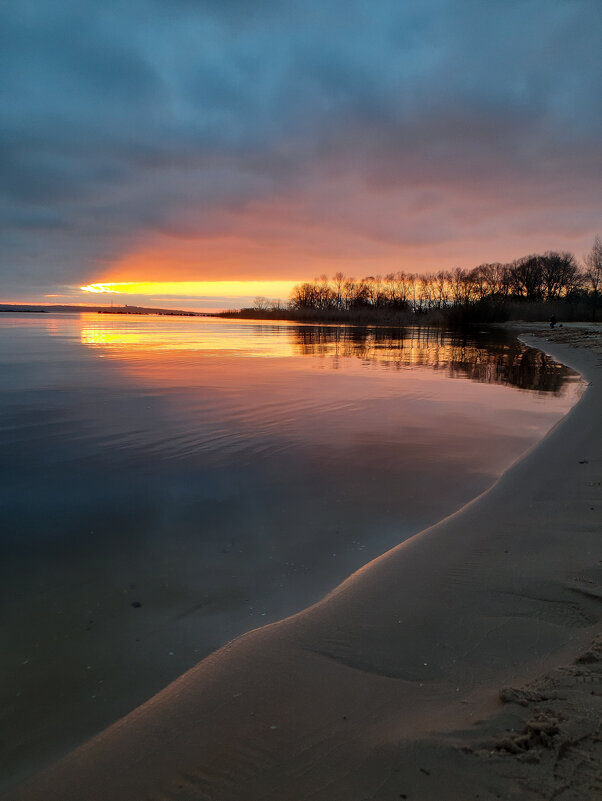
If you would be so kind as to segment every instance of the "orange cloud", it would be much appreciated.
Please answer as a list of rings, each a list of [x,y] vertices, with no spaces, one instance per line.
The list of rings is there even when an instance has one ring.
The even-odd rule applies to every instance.
[[[154,284],[194,283],[204,287],[199,290],[202,295],[256,295],[285,298],[289,292],[241,285],[250,282],[274,281],[292,284],[339,271],[357,278],[400,271],[425,273],[459,266],[472,267],[487,261],[508,261],[532,251],[564,247],[571,249],[571,241],[580,242],[582,224],[568,216],[564,204],[554,210],[556,236],[551,238],[547,228],[552,215],[549,208],[542,210],[542,220],[534,220],[534,199],[525,188],[500,184],[431,179],[386,182],[382,176],[365,175],[358,168],[312,176],[307,185],[294,187],[276,197],[248,202],[236,208],[209,209],[191,205],[178,220],[140,236],[102,273],[92,277],[95,284],[105,285],[121,283]]]

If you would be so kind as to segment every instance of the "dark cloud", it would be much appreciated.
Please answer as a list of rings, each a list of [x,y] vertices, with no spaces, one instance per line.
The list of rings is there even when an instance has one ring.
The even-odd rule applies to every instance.
[[[523,243],[528,251],[538,246],[583,248],[600,224],[602,205],[599,195],[602,158],[602,72],[598,69],[602,11],[598,0],[454,0],[424,0],[413,2],[271,2],[160,0],[97,3],[90,0],[24,0],[0,8],[1,221],[5,255],[1,269],[13,286],[89,281],[148,235],[178,238],[240,236],[277,250],[282,236],[306,251],[309,275],[320,252],[352,257],[360,249],[370,259],[397,247],[401,258],[410,245],[430,246],[439,258],[446,249],[469,261],[489,243],[489,256],[496,259],[499,241]]]

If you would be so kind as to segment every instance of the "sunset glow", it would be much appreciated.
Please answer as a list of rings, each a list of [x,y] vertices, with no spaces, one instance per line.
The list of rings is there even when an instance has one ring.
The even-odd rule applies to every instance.
[[[379,0],[264,0],[15,1],[1,3],[0,416],[3,624],[0,677],[6,758],[0,758],[0,801],[137,801],[141,799],[424,799],[517,798],[521,792],[588,800],[596,792],[599,732],[592,686],[600,668],[596,623],[602,391],[602,74],[602,0]]]
[[[129,305],[210,312],[249,306],[256,296],[287,301],[292,284],[339,272],[358,279],[403,271],[421,274],[511,261],[532,253],[566,249],[582,260],[600,226],[600,73],[590,66],[600,38],[594,15],[580,6],[591,1],[478,4],[465,2],[399,3],[388,0],[374,9],[361,3],[260,4],[248,21],[245,4],[215,3],[151,4],[142,24],[135,3],[110,11],[86,0],[47,11],[48,2],[33,0],[31,4],[3,4],[11,48],[4,48],[7,91],[2,110],[8,162],[3,227],[6,242],[1,301],[69,305],[113,304],[125,296]],[[64,33],[79,30],[85,18],[86,45]]]
[[[94,283],[79,287],[83,291],[97,294],[110,293],[123,295],[150,296],[171,296],[179,298],[190,297],[229,298],[248,296],[261,296],[273,299],[286,299],[295,283],[291,281],[195,281],[163,282],[124,282]]]

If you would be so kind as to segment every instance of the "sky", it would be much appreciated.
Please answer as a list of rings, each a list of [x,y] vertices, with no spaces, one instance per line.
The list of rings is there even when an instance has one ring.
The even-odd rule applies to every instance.
[[[295,0],[22,0],[0,4],[0,300],[12,302],[124,302],[198,309],[240,306],[256,295],[285,299],[293,283],[338,271],[357,278],[402,270],[424,272],[512,259],[529,253],[561,248],[582,257],[602,228],[602,5],[599,0]],[[94,295],[79,289],[90,284],[113,290]]]

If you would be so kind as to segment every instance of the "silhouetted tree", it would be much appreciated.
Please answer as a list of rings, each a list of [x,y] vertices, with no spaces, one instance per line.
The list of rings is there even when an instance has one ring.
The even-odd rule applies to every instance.
[[[459,267],[452,270],[422,275],[400,271],[385,275],[370,275],[358,280],[338,272],[330,279],[324,275],[294,287],[289,303],[290,308],[328,313],[360,311],[368,309],[401,311],[408,310],[418,314],[434,310],[451,310],[457,320],[478,320],[484,313],[487,319],[504,319],[506,302],[516,301],[546,303],[569,302],[583,298],[583,285],[590,286],[594,301],[594,314],[602,284],[602,246],[597,236],[592,252],[585,257],[587,271],[580,270],[573,255],[566,252],[547,251],[543,254],[532,254],[519,259],[510,264],[486,263],[469,270]]]
[[[542,289],[545,300],[553,300],[570,294],[575,288],[579,281],[579,269],[575,258],[572,253],[548,251],[540,258]]]
[[[542,260],[540,256],[536,255],[529,255],[515,261],[511,268],[511,283],[512,291],[516,296],[525,298],[528,301],[538,301],[543,299],[543,292],[542,281],[543,275]]]
[[[344,307],[344,293],[345,277],[342,272],[337,272],[333,277],[333,290],[335,307],[341,311]]]
[[[592,296],[592,320],[596,321],[596,312],[600,291],[602,288],[602,242],[599,236],[596,234],[592,248],[584,257],[585,268],[585,278],[589,287],[591,288]]]

